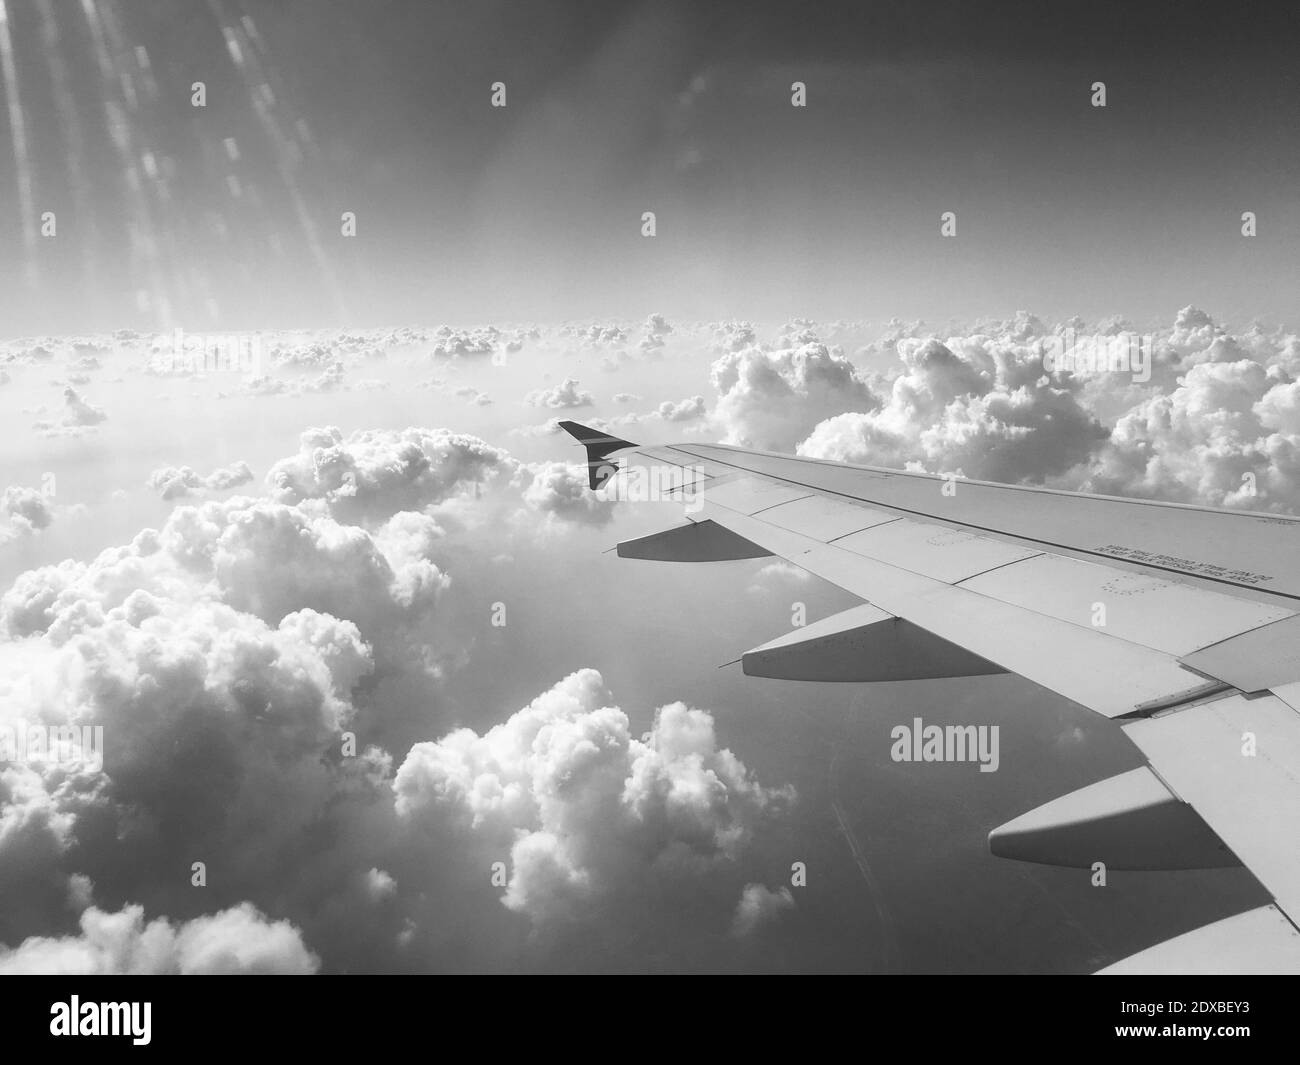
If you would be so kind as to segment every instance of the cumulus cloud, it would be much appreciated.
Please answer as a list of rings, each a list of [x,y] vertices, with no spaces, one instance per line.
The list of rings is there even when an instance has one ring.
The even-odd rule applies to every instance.
[[[616,502],[591,490],[586,467],[559,462],[545,462],[522,467],[519,476],[525,483],[522,493],[524,505],[530,513],[539,514],[550,520],[557,520],[592,526],[603,526],[613,519]]]
[[[537,330],[526,331],[520,330],[508,336],[494,326],[468,330],[458,330],[444,325],[434,332],[435,341],[432,354],[436,358],[461,358],[490,357],[500,351],[513,353],[521,349],[526,338],[537,338]]]
[[[301,435],[299,453],[274,464],[266,477],[273,498],[291,504],[310,499],[322,499],[334,514],[349,518],[383,519],[402,510],[417,510],[443,501],[455,493],[483,481],[502,470],[513,470],[514,463],[508,454],[472,436],[439,429],[410,428],[400,431],[360,431],[346,437],[335,427],[308,430]]]
[[[1282,346],[1265,364],[1246,357],[1228,362],[1208,360],[1193,364],[1170,393],[1153,396],[1121,415],[1105,446],[1072,480],[1089,491],[1289,512],[1300,511],[1300,420],[1296,416],[1300,384],[1292,374],[1289,350]]]
[[[69,436],[74,437],[83,435],[89,429],[107,420],[108,416],[104,410],[86,401],[72,387],[65,387],[64,392],[64,413],[62,418],[57,424],[49,421],[39,421],[34,426],[46,437]]]
[[[707,412],[705,404],[702,396],[698,395],[676,403],[669,401],[662,402],[654,413],[661,419],[668,422],[682,422],[696,420],[703,418]]]
[[[549,389],[533,391],[526,396],[525,401],[528,405],[556,409],[572,409],[594,405],[594,399],[591,393],[581,390],[576,379],[566,378],[561,384]]]
[[[629,339],[628,329],[616,324],[589,323],[591,324],[567,324],[560,329],[560,337],[574,341],[583,347],[595,348],[618,347],[624,345]]]
[[[486,406],[492,403],[490,396],[476,388],[469,386],[465,386],[455,389],[454,394],[456,397],[478,406]]]
[[[189,466],[168,466],[154,470],[146,483],[165,500],[183,498],[211,491],[225,491],[253,481],[253,473],[246,463],[239,461],[230,466],[217,469],[207,476],[200,475]]]
[[[869,382],[882,401],[871,409],[847,411],[820,422],[796,448],[800,455],[896,468],[912,468],[999,481],[1040,483],[1101,493],[1291,512],[1300,508],[1300,336],[1257,326],[1233,334],[1201,309],[1181,308],[1170,325],[1139,337],[1125,320],[1111,317],[1089,327],[1076,317],[1052,328],[1024,311],[1007,320],[981,322],[975,330],[938,339],[916,324],[892,323],[881,349],[893,352],[896,364]],[[1123,338],[1130,364],[1046,370],[1043,353],[1067,337],[1076,344],[1079,333],[1094,342]]]
[[[73,388],[66,388],[64,392],[65,406],[65,415],[63,421],[64,426],[89,426],[99,424],[107,419],[107,414],[101,409],[87,402]]]
[[[297,396],[350,390],[350,387],[362,387],[362,383],[352,386],[347,385],[344,363],[337,360],[330,364],[316,377],[305,379],[290,380],[269,375],[252,375],[241,382],[237,394],[258,397],[285,396]],[[227,398],[231,393],[217,392],[218,398]]]
[[[18,486],[8,486],[0,497],[0,542],[35,533],[48,527],[54,519],[54,512],[45,493],[37,489]]]
[[[899,368],[889,385],[887,398],[874,410],[840,414],[818,425],[797,448],[801,455],[896,468],[908,467],[1002,481],[1040,481],[1070,469],[1107,438],[1106,429],[1081,405],[1078,384],[1059,384],[1042,371],[1042,350],[1032,342],[1037,319],[1007,322],[999,337],[977,334],[947,339],[903,337],[894,342]]]
[[[280,898],[296,884],[298,892],[323,891],[322,878],[300,868],[302,846],[314,831],[343,836],[353,860],[373,865],[371,836],[343,834],[339,826],[383,809],[389,758],[382,750],[355,740],[346,752],[345,733],[373,737],[408,735],[436,709],[434,686],[441,652],[434,634],[435,607],[448,579],[430,556],[442,532],[428,515],[402,511],[370,531],[332,519],[319,499],[296,506],[265,500],[238,499],[177,508],[164,526],[85,563],[69,561],[24,573],[0,600],[0,715],[60,725],[100,725],[108,738],[102,769],[66,765],[16,766],[0,771],[0,866],[10,902],[0,923],[0,940],[41,930],[43,909],[37,901],[62,879],[67,856],[77,854],[98,883],[106,876],[119,898],[146,895],[164,911],[187,891],[185,878],[156,878],[158,869],[186,869],[196,854],[221,874],[213,900]]]
[[[789,345],[771,351],[755,346],[721,355],[711,366],[711,378],[718,395],[713,416],[724,432],[724,442],[763,449],[791,451],[820,422],[839,413],[872,409],[878,404],[867,383],[845,357],[805,333],[789,340]]]
[[[665,346],[665,337],[673,332],[673,328],[662,315],[656,313],[649,316],[642,328],[642,336],[638,344],[641,350],[649,352]]]
[[[690,881],[734,860],[761,821],[793,801],[793,789],[764,787],[731,751],[718,747],[712,715],[679,702],[660,707],[648,734],[634,739],[625,711],[608,703],[599,672],[586,668],[568,676],[504,722],[483,734],[461,728],[436,741],[412,747],[393,780],[398,813],[407,820],[457,823],[463,831],[510,852],[510,875],[502,903],[538,923],[574,920],[606,899],[638,894],[654,882]]]
[[[248,902],[235,907],[175,925],[163,917],[145,923],[143,906],[129,905],[112,914],[91,906],[80,915],[80,935],[55,938],[33,936],[9,951],[0,946],[0,975],[125,975],[158,974],[195,975],[248,974],[311,974],[319,969],[319,959],[304,945],[299,930],[287,921],[271,921]]]
[[[239,497],[176,507],[163,524],[87,561],[69,560],[24,572],[0,598],[0,718],[48,722],[51,726],[102,726],[107,737],[102,765],[26,764],[0,766],[0,941],[20,951],[18,958],[73,956],[72,966],[111,966],[90,931],[59,941],[70,897],[89,913],[89,875],[126,946],[111,957],[133,957],[131,941],[167,936],[141,917],[109,912],[138,901],[153,915],[190,909],[189,863],[199,856],[215,871],[208,896],[215,907],[264,906],[292,920],[315,951],[376,952],[412,942],[410,899],[403,901],[396,837],[405,830],[390,786],[394,758],[442,726],[442,677],[468,654],[463,619],[446,616],[441,604],[452,580],[439,561],[447,540],[442,507],[479,505],[471,486],[498,473],[495,513],[533,515],[533,522],[497,522],[504,538],[544,520],[600,524],[613,505],[588,490],[580,467],[522,464],[474,437],[425,429],[343,433],[308,430],[297,453],[273,465],[266,498]],[[701,750],[706,770],[744,791],[750,780],[725,751]],[[42,521],[28,497],[9,494],[16,511]],[[419,876],[409,894],[423,898]]]
[[[557,436],[565,432],[560,425],[561,418],[552,418],[542,423],[519,427],[511,430],[511,435],[528,438],[535,437]]]
[[[365,875],[365,886],[367,895],[372,902],[380,902],[393,897],[396,893],[397,887],[395,879],[388,873],[373,866]]]
[[[753,323],[737,321],[714,323],[710,328],[710,346],[714,352],[720,354],[738,352],[756,345],[759,341]]]
[[[733,936],[742,937],[751,935],[761,926],[778,918],[781,913],[794,907],[794,899],[790,889],[784,886],[775,891],[757,883],[750,883],[745,886],[733,917],[731,932]]]
[[[561,522],[600,526],[612,520],[614,502],[589,491],[585,468],[560,462],[520,463],[507,452],[471,435],[417,428],[395,431],[361,431],[344,437],[337,428],[330,427],[303,432],[298,453],[275,464],[266,476],[271,498],[290,505],[318,499],[335,519],[373,526],[405,511],[452,513],[441,505],[455,508],[457,522],[485,521],[503,507],[516,514],[541,515],[548,523]],[[548,435],[559,430],[555,421],[520,433],[524,435]]]

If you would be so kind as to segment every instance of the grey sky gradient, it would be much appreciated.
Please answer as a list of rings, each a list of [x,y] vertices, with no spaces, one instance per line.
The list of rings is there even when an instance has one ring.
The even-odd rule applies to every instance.
[[[1232,321],[1294,317],[1300,142],[1294,126],[1296,19],[1279,4],[787,4],[310,2],[94,3],[95,21],[76,4],[7,3],[15,86],[0,114],[21,116],[32,211],[56,211],[58,236],[30,241],[11,121],[0,139],[0,334],[127,328],[215,329],[643,316],[652,311],[693,317],[948,318],[1027,309],[1046,316],[1125,314],[1139,322],[1193,301]],[[939,214],[957,211],[957,238],[939,238]],[[493,81],[507,83],[508,108],[488,106]],[[808,107],[789,106],[793,80],[808,84]],[[1256,211],[1260,235],[1242,238],[1240,214]],[[190,107],[190,84],[207,83],[208,107]],[[1106,82],[1108,107],[1090,107],[1090,84]],[[640,236],[642,211],[657,212],[658,236]],[[357,213],[357,237],[339,235],[341,212]],[[240,61],[222,37],[232,29]]]

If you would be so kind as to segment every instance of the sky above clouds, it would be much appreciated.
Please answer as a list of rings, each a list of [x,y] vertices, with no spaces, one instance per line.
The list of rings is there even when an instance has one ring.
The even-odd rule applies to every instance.
[[[1294,21],[1279,4],[1005,4],[994,13],[968,3],[787,5],[656,3],[449,3],[221,0],[70,5],[7,3],[12,58],[6,92],[10,150],[0,153],[0,242],[17,250],[0,264],[0,333],[136,328],[240,329],[617,317],[921,317],[938,322],[1027,308],[1058,318],[1123,312],[1143,323],[1191,301],[1235,323],[1296,312],[1291,249],[1300,231],[1292,188],[1300,154],[1288,104],[1296,92]],[[939,237],[941,212],[957,213],[957,238]],[[1256,212],[1259,236],[1242,241],[1240,215]],[[807,85],[808,107],[789,106],[793,81]],[[1090,106],[1093,82],[1107,83],[1107,107]],[[641,237],[642,212],[656,212],[657,236]],[[490,107],[492,83],[505,83],[507,107]],[[58,234],[40,235],[39,216],[53,210]],[[341,235],[342,213],[356,214],[356,236]],[[192,107],[192,84],[202,81],[207,106]]]
[[[1300,514],[1300,344],[1295,283],[1294,31],[1265,6],[1002,5],[995,19],[971,4],[735,5],[603,3],[0,2],[5,129],[0,151],[0,574],[0,722],[103,726],[103,767],[0,763],[0,972],[700,971],[1083,972],[1264,899],[1242,870],[1114,876],[1103,894],[1081,872],[1007,863],[987,853],[988,830],[1056,796],[1140,763],[1112,726],[1011,676],[867,686],[759,682],[721,664],[788,630],[800,605],[812,621],[856,604],[844,592],[766,560],[682,567],[616,558],[610,546],[678,522],[677,508],[591,493],[564,418],[642,443],[714,440],[817,457],[1087,491]],[[913,720],[1002,727],[1001,769],[891,762],[889,729]],[[1047,372],[1042,352],[1065,336],[1132,334],[1147,344],[1150,374]],[[174,330],[197,339],[228,330],[244,345],[230,363],[191,366]],[[57,236],[31,228],[43,210],[56,211]],[[957,237],[938,236],[943,210],[957,212]],[[1258,213],[1258,237],[1240,235],[1242,210]],[[492,82],[506,82],[508,107],[490,108]],[[807,83],[808,107],[789,106],[794,80]],[[1107,82],[1107,108],[1089,106],[1095,80]],[[191,107],[192,82],[206,82],[207,107]]]

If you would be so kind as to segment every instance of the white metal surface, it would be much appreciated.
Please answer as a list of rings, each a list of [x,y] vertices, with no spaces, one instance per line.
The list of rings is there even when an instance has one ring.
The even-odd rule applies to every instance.
[[[1300,917],[1300,714],[1274,695],[1254,698],[1235,695],[1125,726],[1126,733],[1140,748],[1168,786],[1184,801],[1189,802],[1260,880],[1287,914]]]
[[[742,477],[723,484],[706,486],[703,494],[707,501],[744,514],[752,514],[797,499],[813,495],[809,490],[795,488],[762,478]]]
[[[1293,614],[1285,608],[1182,585],[1156,575],[1132,573],[1050,554],[1044,554],[962,581],[963,588],[1078,625],[1099,628],[1107,634],[1179,656]],[[1104,625],[1094,624],[1098,604],[1104,608]]]
[[[806,535],[824,542],[888,522],[899,520],[899,515],[820,495],[812,495],[774,507],[764,513],[764,520],[783,528]]]
[[[1205,686],[1204,679],[1182,668],[1168,655],[1042,615],[845,550],[840,540],[828,545],[750,517],[706,502],[703,513],[749,540],[876,605],[1108,718],[1131,712],[1136,706],[1153,700],[1180,697]]]
[[[1207,925],[1142,951],[1099,971],[1098,975],[1194,975],[1293,974],[1300,970],[1300,934],[1274,906],[1263,906]],[[1249,1024],[1249,1015],[1239,1017],[1242,1024]]]
[[[1300,617],[1292,616],[1285,619],[1206,648],[1185,658],[1185,665],[1218,678],[1245,692],[1255,692],[1300,680]]]
[[[1037,552],[966,531],[907,519],[882,525],[846,536],[836,541],[837,547],[951,584],[988,570],[1031,557]]]

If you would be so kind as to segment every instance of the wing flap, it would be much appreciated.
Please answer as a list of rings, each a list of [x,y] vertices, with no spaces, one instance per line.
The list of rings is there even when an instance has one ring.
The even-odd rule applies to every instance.
[[[1295,681],[1300,675],[1300,616],[1289,615],[1284,619],[1205,648],[1184,658],[1184,664],[1198,671],[1218,678],[1243,691],[1256,692]]]
[[[1267,905],[1212,923],[1144,950],[1099,971],[1099,975],[1198,975],[1293,974],[1300,971],[1300,933],[1275,906]]]
[[[1171,790],[1195,809],[1271,893],[1284,913],[1300,916],[1300,714],[1274,695],[1255,698],[1236,694],[1126,725],[1125,730]]]

